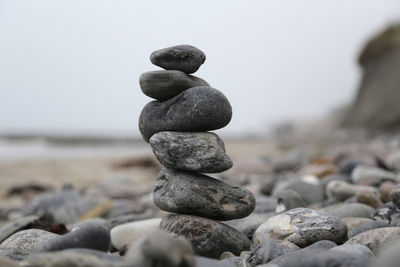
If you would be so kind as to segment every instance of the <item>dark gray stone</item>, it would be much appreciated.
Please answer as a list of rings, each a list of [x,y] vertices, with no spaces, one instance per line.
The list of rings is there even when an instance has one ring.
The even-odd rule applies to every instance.
[[[189,45],[178,45],[154,51],[151,55],[150,59],[153,64],[167,70],[180,70],[188,74],[196,72],[205,61],[207,56],[199,49],[193,46]]]
[[[90,223],[85,223],[75,228],[69,233],[62,236],[57,237],[42,243],[35,250],[39,252],[53,251],[57,251],[72,248],[85,248],[103,251],[107,251],[110,245],[110,231],[102,223],[88,222]]]
[[[188,215],[177,215],[173,214],[163,218],[160,224],[160,228],[177,235],[181,235],[190,241],[196,254],[196,255],[218,259],[221,254],[226,251],[229,251],[238,256],[242,251],[249,250],[250,242],[248,238],[242,233],[224,224],[211,220],[205,218]]]
[[[180,172],[164,169],[160,173],[157,179],[156,186],[154,191],[153,198],[155,205],[162,210],[176,213],[185,214],[196,215],[212,219],[221,220],[228,220],[242,218],[247,216],[254,210],[255,204],[255,200],[253,194],[249,191],[241,187],[233,186],[216,179],[200,174],[188,172]]]
[[[35,251],[35,250],[40,244],[52,239],[58,238],[59,235],[49,232],[41,230],[35,229],[26,230],[20,231],[12,235],[0,244],[0,256],[6,256],[15,261],[20,261]]]
[[[257,196],[256,197],[256,206],[254,212],[255,213],[263,214],[268,213],[275,212],[278,204],[277,198],[273,197],[267,197],[263,195],[259,195]]]
[[[289,241],[285,241],[269,239],[264,241],[259,245],[252,251],[248,261],[252,266],[261,265],[259,264],[267,263],[277,257],[292,251],[298,250],[300,248]]]
[[[374,219],[382,221],[386,221],[387,223],[392,224],[394,219],[399,215],[399,211],[395,205],[394,206],[393,202],[388,202],[386,203],[375,211],[374,215]]]
[[[149,142],[154,153],[157,158],[164,167],[174,170],[199,172],[202,173],[216,173],[225,171],[231,168],[233,164],[230,158],[226,155],[223,141],[214,133],[200,132],[195,133],[181,132],[160,132],[155,134],[151,137]]]
[[[166,131],[199,132],[219,129],[224,127],[230,122],[232,115],[232,108],[227,98],[219,91],[211,87],[197,86],[186,90],[174,97],[162,102],[158,101],[153,101],[147,104],[143,109],[140,115],[139,122],[139,129],[144,139],[148,142],[151,136],[157,132]]]
[[[347,239],[347,226],[340,218],[332,216],[307,208],[297,208],[282,213],[270,218],[255,231],[253,238],[253,245],[256,246],[265,240],[270,239],[277,239],[290,241],[300,247],[305,247],[321,240],[329,240],[339,244],[344,243]]]
[[[185,74],[184,72],[176,70],[163,70],[159,71],[154,71],[146,72],[141,75],[139,79],[140,86],[144,94],[152,98],[159,100],[165,100],[175,96],[179,94],[183,91],[192,87],[199,86],[210,86],[207,82],[202,79],[195,76]]]
[[[397,184],[392,190],[390,194],[390,198],[393,203],[396,207],[400,209],[400,184]]]
[[[351,238],[360,233],[374,229],[386,227],[387,227],[391,226],[385,221],[373,221],[371,222],[366,222],[366,223],[361,225],[348,232],[348,237]]]

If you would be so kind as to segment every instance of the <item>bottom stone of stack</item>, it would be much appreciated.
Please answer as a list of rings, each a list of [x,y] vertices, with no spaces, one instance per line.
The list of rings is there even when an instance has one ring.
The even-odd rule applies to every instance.
[[[250,242],[247,236],[231,227],[222,223],[201,217],[190,215],[171,214],[163,218],[160,224],[161,229],[174,234],[182,236],[191,242],[196,255],[214,258],[219,258],[222,253],[226,251],[232,252],[233,254],[238,255],[243,251],[246,251],[250,249]]]
[[[198,173],[175,171],[164,169],[160,173],[157,179],[156,186],[154,191],[153,198],[155,205],[162,210],[175,213],[195,215],[217,220],[229,220],[242,218],[247,216],[255,209],[255,199],[252,193],[246,189],[230,185],[219,180]]]

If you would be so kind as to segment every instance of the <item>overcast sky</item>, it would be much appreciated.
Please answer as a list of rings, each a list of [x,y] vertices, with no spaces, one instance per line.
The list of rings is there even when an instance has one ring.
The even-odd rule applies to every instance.
[[[206,62],[195,75],[203,78],[226,95],[233,106],[233,120],[222,132],[228,134],[265,131],[271,123],[290,118],[309,118],[321,116],[340,104],[350,101],[355,94],[360,76],[359,69],[355,62],[358,53],[364,42],[388,23],[400,20],[400,0],[350,0],[336,1],[306,0],[293,1],[243,0],[161,1],[38,0],[32,1],[0,0],[0,131],[41,131],[79,133],[117,133],[138,134],[137,122],[141,109],[150,99],[142,94],[138,84],[138,78],[142,72],[159,69],[150,63],[149,56],[152,51],[176,44],[190,44],[198,47],[207,54]]]

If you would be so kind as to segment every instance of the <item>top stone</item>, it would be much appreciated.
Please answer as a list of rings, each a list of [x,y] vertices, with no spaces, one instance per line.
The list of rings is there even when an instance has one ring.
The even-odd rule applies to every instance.
[[[188,45],[178,45],[154,51],[151,55],[150,59],[153,64],[167,70],[179,70],[189,74],[196,72],[205,61],[206,57],[204,53],[196,47]]]

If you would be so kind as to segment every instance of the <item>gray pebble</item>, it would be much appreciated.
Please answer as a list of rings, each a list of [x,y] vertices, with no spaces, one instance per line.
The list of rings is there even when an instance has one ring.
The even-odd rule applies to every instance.
[[[25,228],[26,229],[29,225],[38,221],[39,220],[39,216],[35,215],[29,215],[31,216],[27,216],[19,218],[7,223],[1,227],[0,232],[0,243],[2,242],[10,236],[15,233]]]
[[[288,189],[278,192],[276,195],[278,203],[277,210],[275,211],[279,212],[287,210],[289,210],[300,207],[306,207],[306,203],[302,197],[295,191]]]
[[[196,72],[205,61],[207,56],[199,49],[193,46],[189,45],[178,45],[154,51],[151,55],[150,59],[153,64],[158,66],[167,70],[180,70],[188,74]]]
[[[321,209],[320,211],[330,215],[342,218],[349,217],[373,218],[373,215],[375,211],[373,208],[367,205],[359,203],[346,203],[342,204],[337,204],[326,207]]]
[[[227,98],[219,91],[210,87],[198,86],[186,90],[174,97],[162,102],[158,101],[153,101],[147,104],[143,109],[140,115],[139,122],[139,129],[145,141],[148,142],[151,136],[157,132],[166,131],[199,132],[219,129],[224,127],[230,122],[232,115],[232,108]]]
[[[289,241],[285,241],[270,239],[264,240],[264,241],[254,249],[252,251],[248,261],[252,266],[261,265],[259,264],[267,263],[277,257],[292,251],[298,250],[300,248]]]
[[[351,238],[356,235],[360,233],[374,229],[386,227],[387,227],[391,226],[385,221],[370,221],[372,222],[367,222],[359,226],[348,232],[348,237]]]
[[[164,167],[175,170],[186,171],[190,171],[204,173],[216,173],[225,171],[231,168],[233,164],[230,158],[226,155],[223,141],[214,133],[202,132],[193,133],[183,132],[166,132],[158,132],[151,137],[149,142],[154,154]]]
[[[59,235],[49,232],[41,230],[35,229],[26,230],[20,231],[12,235],[0,244],[0,256],[6,256],[15,261],[20,261],[35,251],[35,250],[40,244],[52,239],[58,238]]]
[[[154,191],[153,198],[155,205],[162,210],[177,213],[196,215],[212,219],[221,220],[227,220],[236,219],[248,216],[254,210],[255,204],[255,200],[253,194],[249,191],[243,188],[232,186],[219,180],[200,174],[189,172],[180,172],[164,169],[160,173],[157,179],[156,187]]]
[[[330,249],[332,251],[340,251],[338,252],[348,253],[352,255],[358,255],[366,257],[374,257],[374,255],[370,249],[367,246],[359,244],[342,244],[344,245],[337,246]]]
[[[163,218],[160,224],[160,228],[177,235],[182,235],[191,242],[196,255],[218,259],[221,254],[226,251],[229,251],[238,256],[243,251],[248,250],[250,246],[250,241],[244,234],[224,224],[211,220],[205,218],[188,215],[177,215],[173,214]]]
[[[347,227],[345,223],[337,217],[324,214],[314,210],[306,208],[295,208],[297,209],[290,210],[270,218],[255,231],[253,238],[253,245],[256,246],[265,240],[270,239],[277,239],[290,241],[300,247],[305,247],[321,240],[329,240],[339,244],[344,243],[347,239]]]
[[[159,71],[154,71],[146,72],[141,75],[139,79],[140,86],[144,94],[152,98],[159,100],[164,100],[168,99],[177,95],[183,91],[192,87],[199,86],[210,86],[207,82],[202,79],[195,76],[185,74],[184,72],[176,70],[163,70]]]
[[[289,189],[294,191],[298,193],[307,203],[307,204],[318,203],[322,202],[324,199],[324,192],[323,188],[321,184],[314,184],[306,182],[296,179],[292,179],[292,180],[285,182],[274,188],[274,192],[273,195],[276,196],[280,191]]]
[[[71,232],[53,239],[47,241],[40,244],[35,250],[39,252],[56,251],[72,248],[85,248],[103,251],[107,251],[110,245],[110,230],[101,223],[90,222],[79,225],[81,226],[74,228]]]

